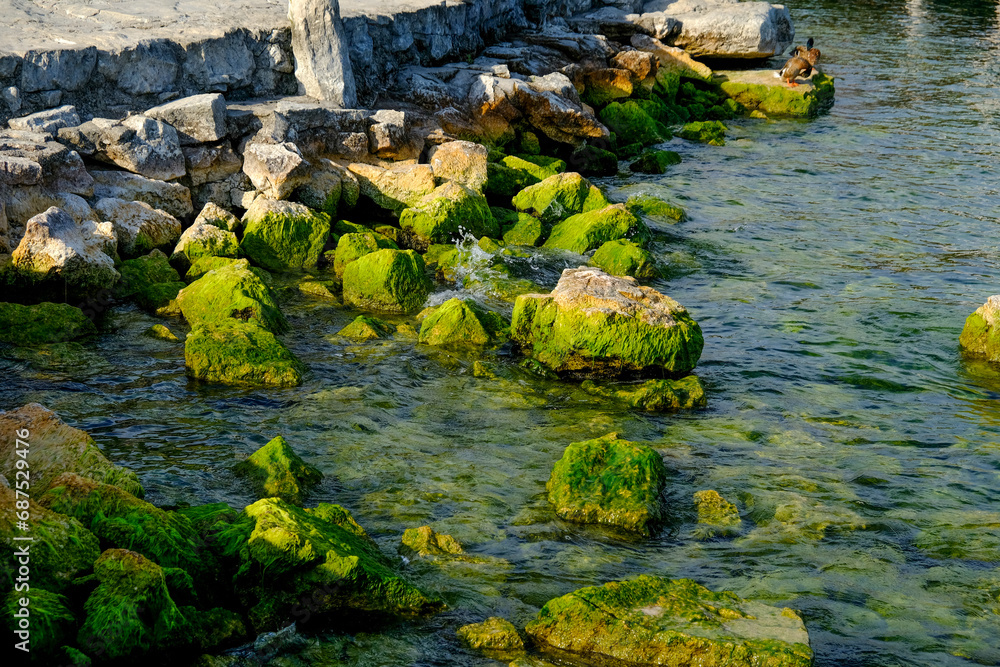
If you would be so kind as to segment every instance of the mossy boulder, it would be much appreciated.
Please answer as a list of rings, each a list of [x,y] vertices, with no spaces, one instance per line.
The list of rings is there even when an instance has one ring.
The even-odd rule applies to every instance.
[[[193,262],[186,272],[184,277],[186,282],[190,284],[203,276],[210,271],[234,264],[237,260],[231,258],[221,257],[200,257]]]
[[[515,626],[505,619],[498,617],[491,617],[479,623],[462,626],[456,633],[461,641],[470,648],[483,651],[489,655],[518,653],[525,650],[524,643]]]
[[[484,191],[489,195],[504,198],[508,198],[513,196],[523,189],[527,187],[566,170],[566,163],[558,158],[551,158],[539,155],[531,155],[523,154],[503,157],[500,161],[488,164],[488,179]]]
[[[989,297],[985,304],[981,306],[967,318],[959,339],[959,343],[963,351],[971,357],[982,358],[994,363],[1000,363],[1000,305],[1000,294]]]
[[[416,206],[402,210],[399,220],[400,226],[411,246],[419,250],[426,250],[430,245],[449,242],[463,231],[478,237],[482,236],[499,237],[500,230],[483,195],[457,182],[451,181],[440,186],[426,196]]]
[[[143,335],[152,338],[169,342],[179,342],[180,340],[169,328],[161,324],[154,324],[145,331],[144,330]]]
[[[711,528],[713,533],[730,533],[738,531],[741,526],[742,522],[738,508],[732,503],[726,500],[716,491],[708,489],[696,492],[693,497],[698,516],[698,525]]]
[[[834,104],[835,90],[834,79],[816,70],[805,83],[792,88],[785,85],[783,81],[774,77],[772,70],[752,70],[748,71],[720,73],[720,90],[730,98],[749,110],[763,113],[770,117],[814,117],[829,109]]]
[[[363,256],[348,265],[343,276],[343,295],[346,302],[360,309],[375,312],[406,314],[418,310],[427,298],[428,285],[423,258],[412,250],[383,249]]]
[[[603,437],[570,444],[554,467],[547,485],[548,498],[559,517],[574,522],[609,525],[648,536],[654,527],[662,518],[662,504],[661,495],[666,482],[666,472],[660,455],[649,447],[619,439],[613,432]]]
[[[590,394],[613,399],[633,408],[658,412],[697,408],[707,405],[704,389],[696,376],[689,376],[676,380],[664,379],[652,380],[632,385],[600,385],[588,380],[582,384],[582,388]]]
[[[516,212],[505,209],[494,209],[494,216],[502,226],[503,238],[504,243],[511,245],[536,246],[544,239],[548,228],[537,218],[529,214]],[[498,215],[496,211],[504,212]]]
[[[649,174],[664,174],[670,166],[680,164],[682,160],[679,154],[673,151],[659,150],[650,150],[641,154],[637,160],[630,164],[630,171]]]
[[[623,103],[614,102],[608,105],[598,113],[598,118],[610,131],[615,133],[620,146],[636,143],[644,145],[650,145],[660,143],[668,140],[672,137],[669,129],[649,114],[637,100],[629,100]]]
[[[116,486],[133,496],[144,497],[144,490],[136,474],[109,461],[92,438],[86,432],[72,427],[62,421],[56,413],[37,403],[32,403],[17,409],[0,413],[0,473],[12,482],[16,479],[17,462],[23,460],[16,443],[18,439],[29,443],[31,487],[38,493],[45,490],[54,479],[66,472],[78,473],[97,481]],[[28,438],[19,437],[18,433],[28,431]]]
[[[234,385],[287,387],[300,385],[306,368],[271,332],[252,321],[246,322],[234,319],[225,319],[219,322],[200,325],[193,329],[185,341],[185,363],[188,376],[205,382]]]
[[[620,276],[630,276],[641,280],[654,278],[658,276],[658,270],[654,256],[634,241],[622,238],[606,242],[598,248],[592,257],[590,263],[611,275]]]
[[[403,556],[412,557],[445,556],[462,555],[464,551],[459,542],[450,535],[438,533],[429,526],[423,526],[416,528],[409,528],[404,532],[398,552]]]
[[[585,72],[582,76],[584,88],[581,98],[585,103],[596,108],[600,108],[617,99],[630,97],[633,92],[633,76],[631,72],[625,69],[613,68],[601,68]]]
[[[473,300],[453,298],[443,304],[423,320],[419,334],[419,343],[444,347],[481,347],[495,343],[504,338],[508,325],[501,315],[483,307]]]
[[[239,242],[235,234],[227,229],[207,222],[196,222],[182,233],[180,238],[171,255],[171,262],[186,271],[194,261],[201,257],[222,257],[237,258],[239,251]]]
[[[543,649],[549,647],[582,656],[586,659],[633,666],[697,665],[783,667],[810,667],[813,656],[806,630],[801,618],[793,611],[742,599],[730,592],[714,592],[690,580],[676,580],[644,575],[631,580],[584,588],[546,603],[535,619],[526,626],[526,631]]]
[[[685,374],[694,368],[704,345],[701,329],[679,303],[649,287],[640,286],[631,278],[609,276],[597,268],[565,269],[556,288],[549,295],[527,294],[518,297],[513,310],[511,337],[524,353],[557,373],[565,375],[612,376],[640,375],[650,373]]]
[[[0,342],[21,346],[35,346],[63,342],[97,334],[97,329],[91,320],[87,318],[81,309],[67,304],[45,302],[30,306],[14,303],[0,302]]]
[[[572,166],[573,170],[585,176],[615,176],[618,172],[618,156],[614,153],[601,147],[584,144],[573,150],[568,159],[568,164]]]
[[[725,134],[728,128],[721,121],[699,121],[686,124],[681,130],[676,133],[676,136],[692,141],[717,146],[721,146],[725,145]]]
[[[622,239],[630,239],[637,244],[644,245],[649,241],[650,233],[644,222],[631,213],[624,204],[613,204],[603,208],[570,216],[553,227],[543,247],[566,250],[580,254],[600,247],[607,242]]]
[[[228,552],[240,565],[235,581],[237,590],[244,604],[250,607],[249,618],[258,632],[284,627],[306,600],[313,615],[349,610],[407,616],[435,612],[444,605],[430,597],[399,576],[389,561],[366,536],[357,534],[360,528],[347,512],[310,512],[275,498],[261,500],[245,508],[242,516],[220,535],[219,539],[228,546]]]
[[[116,291],[117,297],[134,300],[142,309],[153,312],[169,304],[185,286],[178,273],[170,264],[165,254],[158,250],[154,250],[148,255],[124,261],[119,268],[122,276],[122,280]]]
[[[244,235],[240,245],[241,252],[256,264],[272,271],[283,271],[315,267],[329,238],[331,226],[328,214],[316,212],[303,205],[285,201],[276,201],[258,197],[243,217]]]
[[[375,339],[388,338],[392,333],[393,329],[390,324],[380,319],[363,315],[359,315],[357,318],[338,332],[338,335],[347,338],[362,342]]]
[[[212,270],[179,292],[177,299],[178,304],[186,320],[195,328],[205,324],[220,324],[230,321],[253,322],[274,333],[282,333],[288,330],[288,324],[280,310],[274,293],[268,284],[269,277],[262,270],[249,266],[247,260],[239,260],[234,263]]]
[[[626,206],[636,215],[642,215],[654,221],[670,224],[686,220],[687,216],[683,208],[669,203],[660,198],[646,194],[630,196],[626,202]]]
[[[333,265],[335,273],[338,277],[342,278],[346,266],[358,258],[381,249],[398,249],[397,244],[379,234],[367,230],[363,233],[344,233],[338,241]]]
[[[7,595],[2,607],[8,636],[15,643],[19,643],[23,640],[14,632],[20,630],[19,619],[15,613],[27,613],[30,634],[27,641],[32,663],[41,664],[44,660],[46,664],[57,664],[62,646],[75,640],[77,622],[71,610],[71,602],[63,595],[43,589],[33,580],[28,591],[11,590]],[[34,545],[32,545],[32,561],[34,557]],[[22,606],[22,601],[26,601],[27,605]]]
[[[599,190],[579,174],[574,172],[553,175],[536,184],[526,188],[515,195],[512,202],[517,211],[528,213],[540,219],[543,223],[552,224],[574,215],[607,207],[610,203]]]
[[[263,497],[276,497],[293,504],[301,505],[308,490],[320,482],[323,476],[319,470],[303,461],[291,448],[282,436],[277,436],[255,452],[246,460],[238,464],[235,469],[237,473],[246,477],[250,480],[258,494]]]

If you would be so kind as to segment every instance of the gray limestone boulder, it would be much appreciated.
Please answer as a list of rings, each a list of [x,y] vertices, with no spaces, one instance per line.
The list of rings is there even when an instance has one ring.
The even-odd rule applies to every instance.
[[[140,201],[128,201],[112,198],[105,198],[97,201],[93,208],[101,219],[111,222],[118,241],[118,249],[123,257],[134,257],[145,254],[154,249],[172,247],[182,233],[181,223],[167,212],[152,207],[148,204]]]
[[[348,41],[340,16],[339,0],[291,0],[289,4],[289,15],[292,25],[292,44],[296,63],[295,74],[307,95],[318,99],[331,101],[342,107],[351,108],[357,106],[357,94]]]
[[[794,29],[788,9],[782,5],[773,5],[767,2],[740,2],[736,0],[654,0],[645,5],[643,17],[650,19],[649,14],[661,13],[678,21],[681,26],[680,34],[674,38],[673,45],[682,48],[694,57],[761,59],[779,54],[793,43]],[[663,37],[654,33],[653,37]]]
[[[177,132],[181,145],[185,146],[218,141],[226,136],[227,109],[225,100],[220,93],[196,95],[173,101],[147,110],[144,115],[172,126]]]
[[[285,200],[295,189],[309,181],[311,164],[304,160],[297,146],[289,142],[279,144],[268,144],[248,143],[244,151],[243,170],[256,189],[275,200]]]
[[[95,181],[94,196],[98,198],[111,198],[129,201],[141,201],[157,209],[161,209],[178,218],[186,218],[194,213],[190,190],[182,184],[151,179],[125,171],[95,170],[90,172]]]
[[[187,175],[187,181],[192,187],[210,183],[220,182],[241,171],[243,166],[243,159],[233,150],[228,140],[213,144],[202,144],[182,147]]]
[[[47,139],[49,135],[17,130],[0,131],[0,185],[16,186],[39,185],[58,191],[88,196],[92,194],[93,182],[79,154],[67,147]]]
[[[182,177],[186,173],[184,157],[177,132],[173,127],[161,121],[136,114],[121,121],[97,118],[76,128],[64,128],[59,131],[59,140],[74,147],[79,151],[100,160],[152,179],[167,181]]]
[[[75,107],[70,105],[60,107],[39,112],[22,117],[12,119],[7,123],[11,129],[55,135],[59,128],[76,126],[80,125],[80,118]]]

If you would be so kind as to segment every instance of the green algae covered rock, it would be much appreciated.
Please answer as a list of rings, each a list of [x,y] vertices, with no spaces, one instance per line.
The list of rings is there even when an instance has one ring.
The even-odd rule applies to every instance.
[[[634,172],[653,174],[664,174],[669,166],[679,164],[682,162],[680,155],[673,151],[657,150],[650,150],[641,154],[637,160],[630,164],[630,170]]]
[[[573,150],[568,159],[568,163],[572,166],[574,171],[586,176],[615,176],[618,172],[618,158],[616,154],[601,147],[585,144]]]
[[[629,276],[639,279],[650,279],[659,276],[654,256],[635,242],[625,239],[616,239],[605,243],[594,253],[590,263],[611,275],[620,276]]]
[[[596,439],[574,443],[568,446],[562,457],[555,465],[547,485],[548,497],[558,516],[566,520],[582,523],[611,525],[647,536],[651,534],[653,525],[662,519],[662,503],[660,497],[666,482],[666,472],[660,455],[648,447],[620,439],[613,433]]]
[[[249,266],[247,260],[239,260],[231,264],[212,270],[182,290],[177,297],[177,302],[186,320],[194,327],[206,324],[220,324],[230,321],[253,322],[274,333],[282,333],[288,330],[288,324],[278,306],[276,298],[267,282],[268,276],[259,269]]]
[[[284,201],[276,201],[258,197],[242,218],[245,228],[240,247],[241,252],[256,264],[272,271],[283,271],[315,267],[330,235],[331,224],[329,216],[324,213],[318,213],[303,205]]]
[[[133,299],[143,310],[154,311],[165,306],[172,300],[176,298],[179,292],[185,285],[177,271],[171,266],[165,254],[157,249],[147,255],[124,261],[119,268],[122,280],[116,291],[117,297]]]
[[[47,488],[53,480],[63,473],[72,472],[87,476],[91,479],[118,487],[128,493],[141,498],[145,495],[136,473],[114,464],[105,457],[96,443],[86,432],[72,427],[63,422],[56,413],[35,402],[14,410],[0,413],[0,473],[13,482],[16,478],[17,462],[24,459],[17,453],[24,450],[16,445],[17,439],[26,440],[17,434],[26,430],[29,434],[27,441],[30,445],[30,478],[32,489],[39,493]]]
[[[356,340],[361,342],[375,339],[388,338],[392,333],[392,326],[388,323],[380,319],[363,315],[359,315],[357,318],[338,332],[339,336]]]
[[[559,158],[540,155],[520,154],[505,157],[501,162],[507,167],[531,174],[538,182],[554,175],[565,172],[567,168],[567,163]]]
[[[319,470],[303,461],[291,448],[282,436],[277,436],[250,456],[247,460],[236,465],[236,472],[250,479],[257,493],[264,497],[276,497],[290,503],[300,505],[309,489],[319,483],[323,476]]]
[[[551,176],[536,184],[526,188],[515,195],[512,202],[517,211],[528,213],[538,218],[544,223],[551,224],[577,214],[604,208],[610,204],[598,188],[594,186],[575,171]]]
[[[426,250],[430,245],[449,242],[463,230],[477,237],[484,236],[496,237],[500,235],[500,230],[483,195],[457,182],[448,181],[426,196],[416,205],[401,212],[399,223],[411,246],[419,250]]]
[[[423,526],[416,528],[410,528],[405,531],[399,549],[399,554],[410,557],[415,556],[419,557],[461,555],[464,551],[459,542],[452,536],[435,532],[430,526]]]
[[[463,300],[454,297],[443,304],[423,320],[419,334],[419,343],[444,347],[482,347],[496,342],[503,337],[508,324],[500,315],[483,307],[471,299]]]
[[[252,321],[246,322],[234,319],[226,319],[219,322],[201,325],[193,329],[185,341],[185,363],[188,375],[193,378],[213,383],[236,385],[287,387],[300,385],[306,367],[271,332]]]
[[[718,121],[701,121],[685,124],[681,130],[676,133],[676,136],[692,141],[717,146],[723,146],[725,143],[725,134],[728,128],[722,123]]]
[[[626,206],[636,215],[642,215],[655,221],[671,224],[682,221],[687,218],[685,211],[680,207],[671,204],[657,197],[645,194],[630,196],[626,202]]]
[[[423,258],[412,250],[384,249],[365,255],[348,265],[343,275],[343,294],[345,302],[363,310],[378,312],[405,314],[418,310],[427,298],[428,286]]]
[[[1000,321],[1000,295],[989,296],[985,304],[981,306],[967,318],[959,339],[959,343],[963,351],[971,357],[982,358],[994,363],[1000,363],[1000,329],[998,325]]]
[[[480,623],[467,625],[458,629],[456,634],[465,645],[471,648],[484,651],[489,654],[502,653],[508,654],[524,651],[524,643],[514,625],[505,619],[498,617],[491,617]]]
[[[634,579],[585,588],[549,601],[526,627],[526,632],[543,648],[550,647],[595,660],[634,666],[712,665],[722,667],[810,667],[812,659],[808,636],[801,618],[793,611],[742,599],[730,592],[714,592],[690,580],[676,580],[644,575]]]
[[[336,275],[341,278],[347,265],[360,257],[384,248],[399,249],[395,243],[381,235],[367,230],[363,233],[344,233],[338,241],[334,262],[334,270]]]
[[[543,247],[562,249],[580,254],[598,248],[607,242],[626,238],[644,246],[648,242],[650,234],[645,224],[628,210],[624,204],[614,204],[603,208],[570,216],[553,227]]]
[[[199,215],[199,219],[182,233],[171,255],[171,261],[185,271],[192,262],[201,257],[222,257],[237,258],[239,251],[239,242],[234,232],[210,222],[204,222]]]
[[[504,244],[512,245],[537,246],[544,238],[547,230],[538,219],[531,215],[500,208],[491,208],[495,218],[501,227]]]
[[[225,257],[200,257],[193,262],[185,274],[185,281],[189,284],[197,280],[212,270],[234,264],[237,260]]]
[[[518,297],[513,310],[511,337],[526,355],[562,375],[617,376],[639,375],[652,372],[680,375],[692,371],[700,356],[704,343],[700,327],[679,303],[649,287],[640,286],[631,278],[609,276],[597,268],[565,269],[555,289],[549,295],[527,294]]]
[[[727,72],[722,75],[725,79],[720,82],[721,91],[730,98],[749,110],[761,112],[769,116],[814,117],[829,109],[834,104],[835,88],[833,79],[816,70],[806,83],[790,88],[781,80],[774,77],[772,70],[752,70],[737,72]]]
[[[34,346],[62,342],[97,334],[97,329],[91,320],[86,317],[81,309],[67,304],[45,302],[29,306],[13,303],[0,302],[0,343],[7,343],[20,346]]]
[[[63,645],[70,642],[75,638],[76,620],[70,608],[71,604],[64,596],[42,588],[33,580],[29,590],[23,591],[10,590],[2,606],[8,637],[18,637],[14,643],[22,640],[14,632],[18,629],[19,618],[14,614],[27,612],[30,625],[29,645],[33,662],[40,662],[44,658],[48,659],[50,664],[56,664],[55,658],[60,652]],[[35,546],[31,546],[32,558]],[[22,606],[22,601],[26,601],[27,605]]]
[[[610,131],[615,133],[620,145],[636,144],[649,145],[660,143],[668,140],[672,137],[669,129],[650,115],[637,100],[629,100],[623,103],[619,102],[611,103],[598,113],[598,118]]]
[[[696,376],[688,376],[677,380],[663,379],[659,380],[649,380],[641,384],[629,385],[600,385],[588,380],[580,386],[590,394],[614,399],[630,407],[650,411],[669,411],[704,407],[707,403],[703,387]]]
[[[398,575],[387,558],[369,540],[357,534],[353,526],[343,526],[344,515],[306,511],[275,498],[261,500],[245,508],[243,515],[219,537],[221,543],[227,544],[228,553],[239,561],[240,567],[235,580],[237,591],[244,604],[251,607],[249,617],[257,632],[283,627],[301,607],[303,598],[309,600],[313,614],[350,610],[407,616],[435,612],[443,606],[439,601],[428,596]]]
[[[742,521],[737,507],[723,498],[716,490],[703,490],[695,493],[693,497],[698,514],[698,525],[710,528],[713,534],[737,532],[742,525]]]
[[[169,328],[161,324],[154,324],[142,334],[148,337],[170,342],[179,342],[180,340]]]

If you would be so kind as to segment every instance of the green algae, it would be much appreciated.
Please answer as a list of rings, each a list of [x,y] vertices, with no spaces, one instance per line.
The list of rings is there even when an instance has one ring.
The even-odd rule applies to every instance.
[[[145,336],[152,338],[169,342],[179,342],[180,340],[169,328],[161,324],[154,324],[144,332]]]
[[[996,326],[996,313],[1000,306],[1000,299],[991,296],[986,303],[971,314],[967,318],[959,338],[959,345],[968,356],[976,358],[982,358],[994,363],[1000,363],[1000,327]]]
[[[692,141],[717,146],[721,146],[725,145],[725,134],[728,129],[724,124],[718,121],[699,121],[686,124],[681,130],[676,133],[676,136]]]
[[[453,298],[443,304],[423,320],[419,334],[419,343],[443,347],[481,347],[495,343],[505,337],[508,326],[507,322],[498,314],[487,309],[470,299],[465,300]]]
[[[213,383],[236,385],[287,387],[300,384],[306,367],[271,332],[252,321],[243,321],[232,319],[224,319],[218,322],[200,325],[193,329],[185,340],[185,364],[188,375],[193,378]]]
[[[651,534],[654,526],[663,518],[661,495],[666,483],[666,472],[660,455],[648,447],[619,439],[616,432],[596,439],[573,443],[566,448],[561,459],[556,462],[546,487],[549,501],[560,518],[574,522],[610,525],[647,536]]]
[[[600,247],[607,242],[627,238],[640,245],[644,245],[648,242],[650,234],[645,224],[628,210],[624,204],[614,204],[603,208],[573,215],[556,224],[551,231],[543,247],[566,250],[580,254]]]
[[[423,258],[411,249],[405,251],[384,249],[363,256],[347,266],[343,279],[343,293],[345,302],[366,311],[404,314],[416,311],[427,298],[428,286]]]
[[[732,503],[726,500],[716,491],[708,489],[696,492],[693,497],[698,516],[698,523],[703,532],[703,536],[725,535],[737,533],[743,525],[738,508]]]
[[[649,252],[633,241],[625,239],[617,239],[606,242],[600,246],[591,258],[590,264],[598,267],[609,274],[619,276],[630,276],[641,280],[655,278],[659,274],[654,256]]]
[[[653,220],[670,224],[686,220],[687,216],[683,208],[672,204],[652,195],[642,194],[630,196],[626,202],[626,206],[637,215],[643,215]]]
[[[123,261],[119,268],[122,278],[121,282],[116,291],[116,296],[134,300],[143,310],[154,311],[165,306],[172,300],[176,298],[179,292],[185,285],[177,271],[170,265],[166,255],[157,249],[145,256]]]
[[[494,209],[495,217],[502,226],[504,243],[511,245],[536,246],[543,241],[547,233],[547,229],[538,218],[525,213],[516,212],[505,209]],[[504,211],[499,216],[495,211]]]
[[[676,380],[663,379],[659,380],[650,380],[640,384],[630,385],[601,385],[589,380],[581,384],[584,390],[593,395],[614,399],[632,408],[658,412],[698,408],[707,405],[703,387],[696,376],[689,376]]]
[[[409,528],[404,532],[399,549],[400,554],[408,557],[447,556],[460,555],[465,552],[457,540],[449,535],[435,532],[430,526],[422,526],[417,528]]]
[[[282,212],[268,210],[262,215],[248,213],[244,220],[245,230],[240,246],[240,251],[258,265],[270,271],[283,271],[315,267],[329,237],[331,226],[330,217],[324,213],[318,213],[304,206],[286,203]]]
[[[17,637],[13,634],[18,628],[18,618],[15,614],[26,608],[30,624],[29,644],[32,662],[39,662],[43,659],[55,660],[63,645],[74,638],[77,624],[71,609],[71,602],[63,595],[43,589],[33,581],[29,590],[21,591],[11,590],[7,595],[3,605],[5,625],[9,631],[8,637]],[[8,640],[18,642],[20,638]]]
[[[810,85],[793,88],[787,87],[782,83],[769,85],[731,80],[722,81],[720,85],[722,92],[747,109],[764,113],[768,116],[785,117],[801,117],[812,118],[827,110],[833,105],[835,94],[834,79],[816,70],[809,80]]]
[[[666,173],[668,167],[681,163],[681,159],[680,155],[673,151],[657,150],[643,152],[637,160],[630,164],[631,171],[635,172],[651,174],[662,174]]]
[[[449,242],[463,231],[470,233],[477,237],[484,236],[496,237],[500,235],[500,229],[491,212],[485,196],[457,182],[449,181],[424,197],[418,204],[401,211],[399,222],[409,245],[420,250],[425,250],[431,245]]]
[[[97,330],[92,321],[85,316],[81,309],[65,304],[45,302],[29,306],[13,303],[0,302],[0,343],[7,343],[20,346],[35,346],[68,341],[97,334]]]
[[[462,626],[457,630],[456,634],[463,643],[470,648],[483,651],[490,655],[494,655],[498,653],[510,654],[524,651],[524,643],[515,626],[505,619],[498,617],[491,617],[479,623]]]
[[[190,284],[214,269],[225,267],[235,263],[237,260],[225,257],[200,257],[193,262],[185,274],[185,281]]]
[[[611,205],[601,191],[577,173],[571,172],[551,176],[521,191],[514,196],[512,203],[518,211],[528,213],[538,218],[544,223],[555,223],[573,215],[604,208]]]
[[[608,105],[598,113],[599,120],[611,131],[615,133],[618,141],[622,146],[635,143],[645,145],[657,144],[670,139],[671,134],[668,128],[648,113],[647,108],[638,100],[629,100],[623,103],[615,102]]]
[[[264,497],[276,497],[293,504],[301,505],[309,489],[319,483],[323,476],[319,470],[303,461],[292,449],[282,436],[277,436],[235,467],[237,473],[246,477],[250,480],[258,494]]]
[[[384,248],[399,249],[395,243],[379,234],[367,230],[363,233],[346,233],[341,236],[338,242],[333,266],[336,275],[342,279],[346,266],[360,257]]]
[[[282,333],[288,330],[288,324],[278,306],[276,296],[268,284],[269,277],[260,269],[250,266],[246,260],[240,260],[209,272],[182,290],[177,298],[180,309],[187,321],[195,328],[207,324],[226,324],[230,322],[253,322],[274,333]]]
[[[392,334],[393,330],[392,326],[388,323],[380,319],[363,315],[359,315],[357,318],[338,332],[339,336],[353,339],[357,341],[364,341],[387,338]]]

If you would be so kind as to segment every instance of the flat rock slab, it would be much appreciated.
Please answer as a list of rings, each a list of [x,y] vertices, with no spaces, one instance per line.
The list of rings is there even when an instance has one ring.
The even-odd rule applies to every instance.
[[[830,108],[834,102],[835,89],[833,79],[816,70],[807,78],[797,78],[795,87],[791,87],[775,75],[774,69],[760,70],[732,71],[716,71],[714,80],[719,83],[725,93],[751,110],[759,111],[769,116],[813,117]]]

